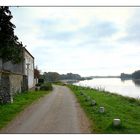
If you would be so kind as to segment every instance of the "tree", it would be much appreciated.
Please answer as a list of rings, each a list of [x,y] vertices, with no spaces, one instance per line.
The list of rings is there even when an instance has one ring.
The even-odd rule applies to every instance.
[[[13,17],[10,10],[9,11],[9,7],[5,6],[0,6],[0,58],[2,59],[3,63],[9,61],[11,61],[13,63],[19,63],[22,59],[22,50],[23,44],[18,41],[18,37],[15,35],[14,34],[14,28],[16,27],[15,25],[10,22],[12,21],[10,21]]]
[[[132,78],[135,79],[140,79],[140,70],[138,70],[133,73],[132,74]]]
[[[39,77],[40,79],[40,72],[37,67],[34,69],[34,77],[36,81],[36,85],[38,82]]]
[[[44,80],[47,82],[56,82],[60,80],[60,77],[59,73],[55,72],[50,72],[46,73],[46,71],[43,75]]]

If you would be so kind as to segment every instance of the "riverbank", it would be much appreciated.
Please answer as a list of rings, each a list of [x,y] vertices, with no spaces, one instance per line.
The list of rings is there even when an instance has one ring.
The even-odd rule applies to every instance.
[[[96,133],[105,134],[140,134],[140,100],[139,100],[132,98],[126,97],[108,92],[100,91],[94,89],[83,87],[71,85],[68,85],[75,94],[81,106],[85,111],[91,122],[91,128],[92,132]],[[114,118],[119,118],[121,121],[121,126],[116,128],[112,124]],[[99,107],[101,107],[101,106],[105,108],[105,112],[103,113],[99,113]],[[90,101],[92,100],[92,99],[96,101],[97,104],[94,106],[92,106]],[[87,100],[86,101],[87,96],[91,99]],[[84,95],[81,95],[81,93],[84,93]]]
[[[8,104],[0,105],[0,129],[7,125],[12,119],[16,117],[16,115],[23,111],[25,108],[35,101],[39,99],[49,93],[51,91],[30,91],[30,92],[18,94],[14,97],[14,102],[12,104]]]

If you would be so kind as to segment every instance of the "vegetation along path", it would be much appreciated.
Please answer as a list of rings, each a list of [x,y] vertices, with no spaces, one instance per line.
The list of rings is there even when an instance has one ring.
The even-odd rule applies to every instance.
[[[41,100],[34,104],[30,106],[23,112],[12,121],[6,128],[2,129],[1,133],[69,133],[90,133],[90,127],[89,122],[80,106],[75,97],[72,93],[67,87],[63,86],[53,85],[53,90],[51,94],[47,95],[41,99]]]

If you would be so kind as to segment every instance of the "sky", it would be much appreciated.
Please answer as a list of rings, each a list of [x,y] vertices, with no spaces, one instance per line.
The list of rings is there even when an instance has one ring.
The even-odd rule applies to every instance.
[[[140,56],[140,7],[11,7],[10,9],[12,13],[13,17],[12,21],[16,26],[15,33],[26,47],[29,52],[35,57],[35,64],[41,72],[57,72],[61,74],[65,74],[70,72],[79,74],[82,76],[109,75],[120,75],[121,72],[127,73],[131,73],[135,71],[140,69],[140,62],[139,64]]]

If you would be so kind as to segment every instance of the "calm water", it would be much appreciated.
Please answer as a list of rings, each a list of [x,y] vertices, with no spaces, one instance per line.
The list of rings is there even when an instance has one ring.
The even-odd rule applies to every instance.
[[[100,88],[106,90],[104,91],[109,91],[115,93],[120,94],[124,96],[127,96],[136,98],[140,98],[140,81],[127,80],[123,81],[119,78],[95,78],[91,80],[87,80],[81,81],[77,83],[75,83],[75,85],[86,86],[94,88]]]

